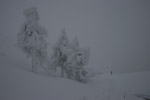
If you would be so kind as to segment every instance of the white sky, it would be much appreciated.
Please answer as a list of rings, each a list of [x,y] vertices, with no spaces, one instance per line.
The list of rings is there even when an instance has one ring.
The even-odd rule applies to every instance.
[[[5,52],[8,57],[9,55],[9,61],[20,63],[26,63],[25,55],[17,48],[13,46],[16,42],[17,34],[21,25],[24,21],[23,10],[29,7],[36,6],[38,10],[40,18],[40,24],[44,26],[48,31],[49,35],[48,40],[50,44],[48,51],[50,52],[52,46],[56,41],[59,36],[61,30],[65,27],[67,32],[68,37],[71,42],[75,36],[77,36],[81,47],[85,47],[89,46],[91,49],[91,54],[90,58],[89,67],[100,68],[102,71],[107,70],[112,70],[115,72],[124,72],[144,70],[150,70],[150,9],[150,0],[90,0],[0,0],[0,28],[1,26],[0,33],[0,52]]]

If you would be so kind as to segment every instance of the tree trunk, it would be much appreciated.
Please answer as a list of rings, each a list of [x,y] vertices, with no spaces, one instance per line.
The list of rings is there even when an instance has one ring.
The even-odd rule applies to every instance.
[[[75,71],[75,67],[73,67],[72,78],[74,81],[75,79],[75,75],[76,75]]]
[[[61,67],[61,77],[64,77],[64,69],[65,68]]]
[[[37,69],[36,66],[37,68],[36,63],[36,58],[34,53],[33,52],[32,59],[32,72],[36,72],[35,73],[37,72]]]

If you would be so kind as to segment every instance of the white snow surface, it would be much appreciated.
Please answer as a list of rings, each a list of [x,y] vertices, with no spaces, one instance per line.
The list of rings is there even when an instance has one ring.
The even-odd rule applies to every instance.
[[[115,74],[111,75],[108,73],[101,74],[97,75],[91,79],[90,79],[88,83],[85,84],[81,83],[71,80],[63,78],[50,76],[46,74],[40,73],[34,73],[29,70],[25,70],[18,67],[27,67],[26,65],[22,64],[22,66],[18,66],[17,64],[13,63],[8,63],[8,62],[5,56],[1,56],[0,59],[0,100],[144,100],[144,99],[134,96],[134,94],[142,94],[149,95],[150,93],[150,86],[149,88],[150,80],[150,72],[148,72],[150,71],[121,74]]]

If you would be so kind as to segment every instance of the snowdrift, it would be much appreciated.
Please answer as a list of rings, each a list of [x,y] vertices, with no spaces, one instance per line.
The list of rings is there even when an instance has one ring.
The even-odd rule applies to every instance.
[[[149,95],[150,91],[149,85],[150,83],[150,78],[149,80],[150,73],[149,71],[145,72],[128,73],[124,74],[113,74],[112,76],[109,74],[101,74],[94,77],[86,84],[81,83],[71,80],[63,78],[49,76],[45,74],[41,74],[33,73],[27,70],[19,69],[19,65],[17,68],[14,63],[13,65],[12,63],[8,63],[6,59],[4,61],[1,57],[0,72],[0,99],[3,100],[145,100],[143,99],[135,96],[134,94],[142,94]]]

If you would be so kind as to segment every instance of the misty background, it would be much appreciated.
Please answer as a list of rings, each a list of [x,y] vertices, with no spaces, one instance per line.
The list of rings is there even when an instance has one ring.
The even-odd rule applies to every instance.
[[[8,63],[20,65],[27,65],[31,69],[31,59],[27,59],[25,54],[23,54],[21,50],[14,45],[17,43],[17,35],[21,26],[24,22],[25,19],[23,13],[24,9],[31,7],[36,6],[40,17],[40,24],[48,30],[48,39],[49,45],[48,52],[50,57],[52,50],[51,48],[58,38],[62,29],[66,28],[67,35],[70,41],[71,42],[76,35],[79,41],[80,47],[90,47],[91,49],[90,61],[89,62],[88,67],[98,69],[104,72],[112,70],[114,72],[118,73],[138,71],[150,70],[150,8],[150,1],[148,0],[101,0],[1,0],[0,3],[0,54]]]

